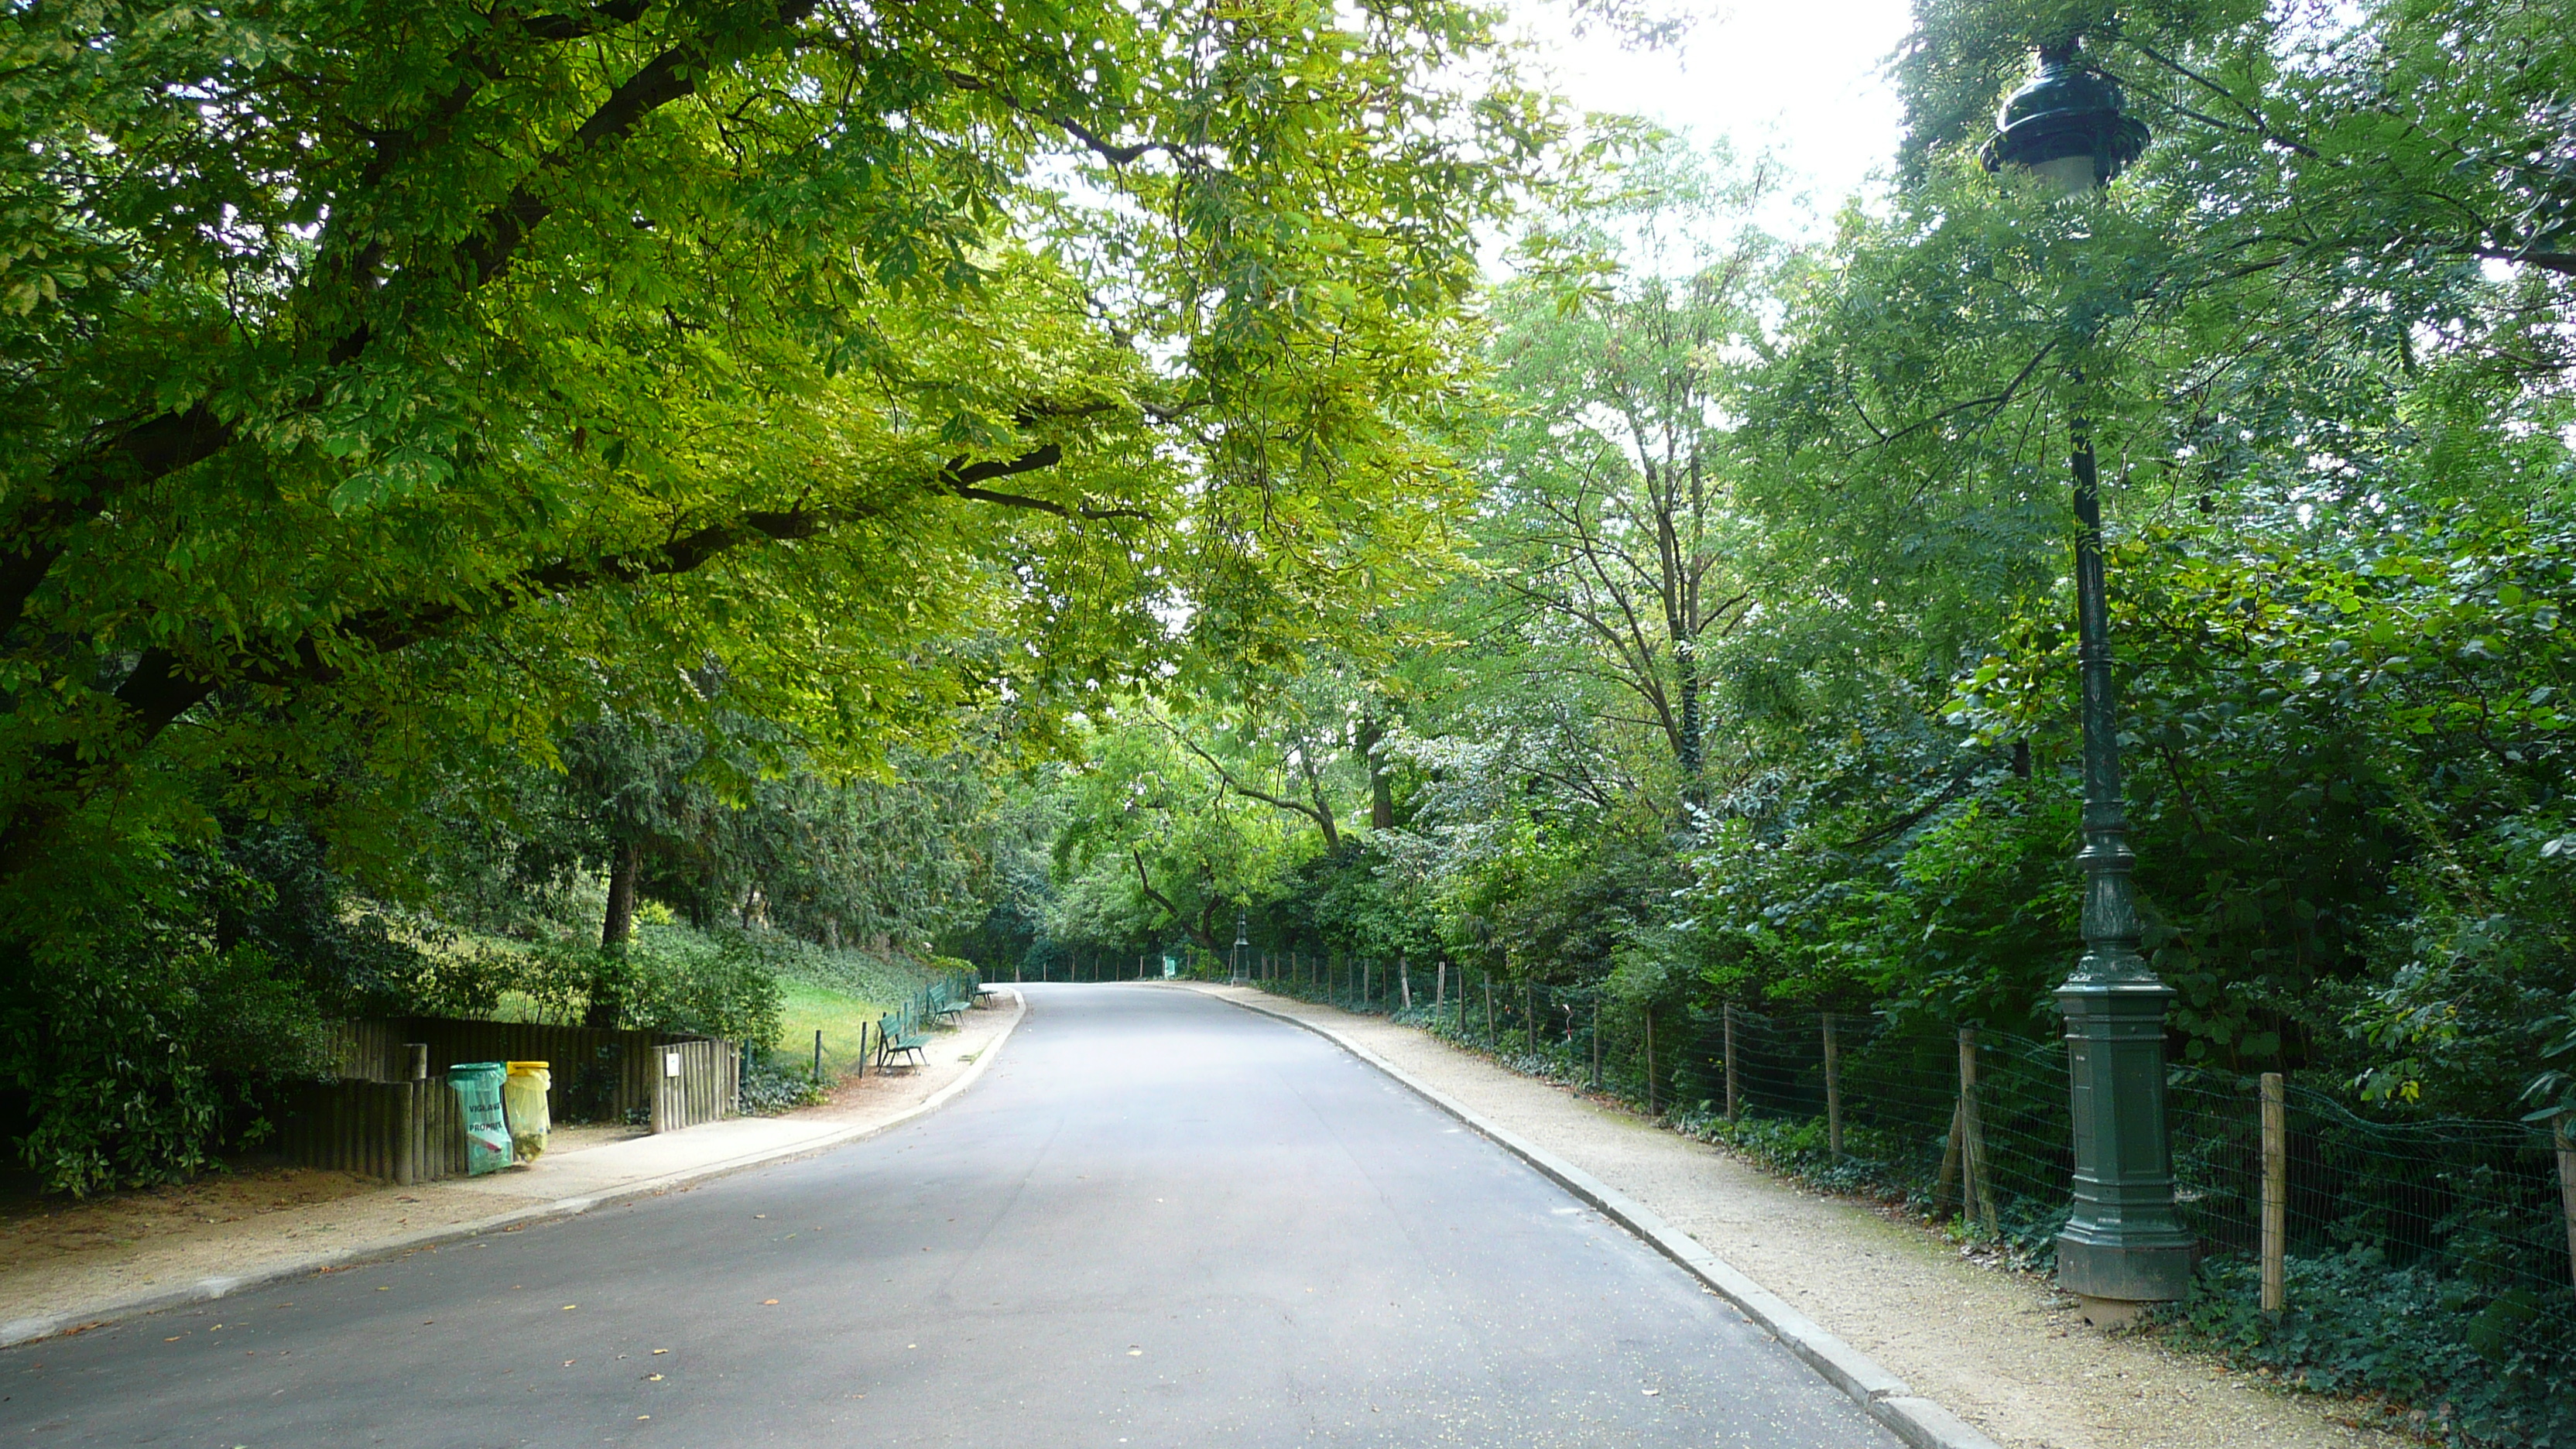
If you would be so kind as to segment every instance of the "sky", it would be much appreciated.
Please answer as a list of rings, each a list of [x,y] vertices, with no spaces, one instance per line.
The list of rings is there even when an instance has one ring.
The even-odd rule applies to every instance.
[[[1882,65],[1910,28],[1909,0],[1728,0],[1714,18],[1701,21],[1679,51],[1631,52],[1599,32],[1579,40],[1571,37],[1564,0],[1510,0],[1515,20],[1537,39],[1557,88],[1584,109],[1645,114],[1705,141],[1727,135],[1746,153],[1770,144],[1803,180],[1813,208],[1806,234],[1822,238],[1843,198],[1891,170],[1901,112]]]

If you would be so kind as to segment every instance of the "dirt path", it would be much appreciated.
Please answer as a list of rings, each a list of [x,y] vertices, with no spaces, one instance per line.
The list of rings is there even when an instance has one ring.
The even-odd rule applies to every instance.
[[[2107,1337],[2076,1322],[2069,1302],[2031,1276],[1978,1266],[1921,1225],[1895,1221],[1867,1205],[1805,1191],[1712,1147],[1651,1126],[1632,1112],[1520,1074],[1407,1027],[1238,987],[1200,987],[1332,1028],[1498,1125],[1559,1155],[1637,1200],[1936,1402],[2015,1449],[2397,1449],[2408,1439],[2350,1423],[2350,1411],[2330,1401],[2281,1393],[2138,1337]]]
[[[641,1128],[581,1126],[558,1129],[544,1158],[498,1177],[397,1188],[351,1174],[295,1168],[253,1167],[183,1185],[80,1202],[28,1198],[0,1205],[0,1324],[81,1311],[217,1277],[247,1274],[288,1260],[356,1250],[548,1203],[563,1195],[550,1180],[560,1168],[566,1178],[581,1176],[587,1153],[641,1136]],[[786,1120],[826,1126],[892,1118],[953,1083],[1019,1016],[1016,1004],[967,1012],[958,1028],[935,1037],[921,1068],[845,1082],[826,1103],[790,1114]],[[726,1123],[674,1135],[717,1143]]]

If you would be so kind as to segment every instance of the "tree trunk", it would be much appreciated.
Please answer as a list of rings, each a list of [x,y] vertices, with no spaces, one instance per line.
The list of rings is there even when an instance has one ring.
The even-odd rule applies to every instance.
[[[1373,714],[1363,716],[1358,725],[1356,742],[1368,772],[1371,793],[1370,822],[1373,831],[1385,831],[1394,828],[1391,782],[1376,748],[1384,738],[1384,731]]]
[[[1675,640],[1674,651],[1681,716],[1678,762],[1684,776],[1685,800],[1694,805],[1701,803],[1701,778],[1703,770],[1701,703],[1702,692],[1695,640],[1684,638]]]
[[[621,844],[611,865],[600,945],[604,955],[623,956],[632,939],[641,848],[632,841]],[[622,1018],[622,998],[616,981],[604,960],[600,973],[594,976],[582,1024],[588,1027],[614,1029]]]
[[[1228,951],[1218,944],[1213,927],[1214,916],[1220,902],[1212,894],[1206,901],[1195,925],[1181,913],[1179,906],[1154,887],[1140,850],[1132,850],[1131,855],[1142,893],[1157,906],[1195,943],[1214,955],[1225,957]]]

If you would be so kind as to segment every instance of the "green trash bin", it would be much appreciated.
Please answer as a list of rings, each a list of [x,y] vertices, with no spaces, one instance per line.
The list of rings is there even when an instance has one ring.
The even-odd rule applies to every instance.
[[[509,1166],[513,1160],[510,1135],[504,1112],[502,1092],[507,1070],[501,1062],[457,1063],[448,1069],[448,1081],[458,1098],[466,1135],[468,1175],[484,1175]]]

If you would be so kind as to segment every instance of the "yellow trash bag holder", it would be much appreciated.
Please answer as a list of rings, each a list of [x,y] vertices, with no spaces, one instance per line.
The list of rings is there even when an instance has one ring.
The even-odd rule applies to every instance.
[[[515,1160],[529,1163],[545,1151],[550,1130],[548,1095],[550,1087],[550,1063],[546,1061],[509,1061],[501,1095]]]

